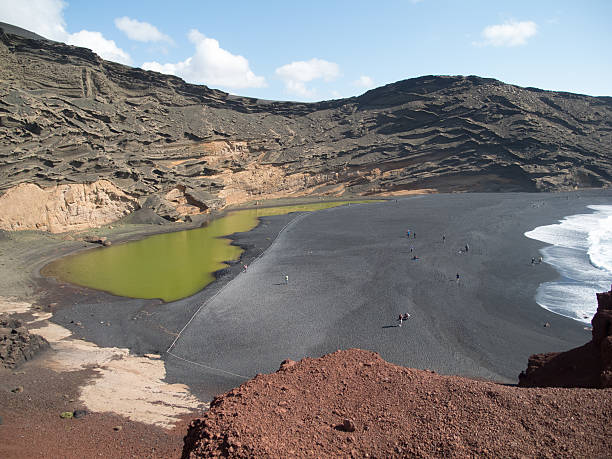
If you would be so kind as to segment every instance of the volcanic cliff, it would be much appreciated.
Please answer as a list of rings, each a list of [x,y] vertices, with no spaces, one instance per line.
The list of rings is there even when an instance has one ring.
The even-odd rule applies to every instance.
[[[580,347],[564,352],[557,352],[532,355],[529,359],[527,369],[519,375],[519,385],[525,387],[574,387],[597,388],[612,388],[612,289],[608,292],[597,293],[598,309],[591,322],[592,326],[592,340]]]
[[[596,97],[518,87],[475,76],[427,76],[393,83],[352,98],[312,103],[279,102],[239,97],[203,86],[187,84],[179,78],[104,61],[90,50],[41,39],[6,26],[0,30],[0,194],[14,190],[10,200],[0,197],[1,229],[35,228],[60,231],[109,222],[142,207],[149,207],[169,221],[256,199],[309,195],[363,195],[408,192],[412,190],[462,191],[538,191],[609,186],[612,181],[612,97]],[[27,222],[15,208],[33,199],[32,195],[53,196],[53,200]]]

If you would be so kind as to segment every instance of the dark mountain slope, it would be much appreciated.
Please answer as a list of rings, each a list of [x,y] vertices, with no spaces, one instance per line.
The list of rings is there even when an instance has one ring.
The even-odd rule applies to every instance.
[[[168,218],[255,199],[314,193],[370,194],[421,189],[448,191],[564,190],[579,187],[609,186],[612,180],[612,99],[522,88],[474,76],[428,76],[402,81],[366,92],[360,97],[315,103],[275,102],[239,97],[202,86],[188,84],[178,78],[105,61],[89,50],[49,41],[30,39],[2,32],[0,38],[0,194],[20,183],[34,183],[42,186],[92,182],[104,178]]]
[[[4,29],[5,33],[11,34],[25,38],[39,40],[45,40],[47,39],[35,33],[29,31],[20,27],[9,24],[0,21],[0,28]]]

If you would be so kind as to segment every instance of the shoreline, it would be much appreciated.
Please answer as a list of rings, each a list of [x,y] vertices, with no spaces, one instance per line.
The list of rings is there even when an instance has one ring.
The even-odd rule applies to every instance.
[[[609,266],[605,267],[605,256],[600,252],[599,235],[604,229],[604,223],[612,214],[612,205],[602,205],[598,206],[588,206],[579,214],[570,214],[555,224],[542,226],[525,233],[526,237],[543,242],[547,245],[539,251],[544,262],[554,267],[559,276],[556,280],[541,284],[536,293],[536,301],[541,307],[561,316],[567,317],[589,326],[597,308],[597,303],[594,298],[596,293],[608,288],[612,273]],[[575,236],[574,240],[566,241],[564,236],[567,231],[571,231]],[[602,258],[603,266],[598,265],[593,256]],[[597,244],[592,241],[592,235],[598,240]]]

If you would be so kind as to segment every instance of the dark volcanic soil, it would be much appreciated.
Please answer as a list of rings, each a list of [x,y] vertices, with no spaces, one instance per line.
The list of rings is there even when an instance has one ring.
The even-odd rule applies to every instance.
[[[386,362],[374,353],[353,349],[338,352],[319,358],[285,363],[277,373],[258,377],[218,398],[204,418],[193,423],[187,436],[183,457],[207,457],[219,455],[234,457],[568,457],[609,457],[612,446],[609,423],[612,412],[612,389],[527,389],[451,376],[441,376],[431,372],[400,367]]]

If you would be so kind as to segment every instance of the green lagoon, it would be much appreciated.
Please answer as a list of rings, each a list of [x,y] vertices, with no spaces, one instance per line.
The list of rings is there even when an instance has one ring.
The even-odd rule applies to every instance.
[[[168,303],[195,294],[215,279],[214,272],[227,267],[225,261],[238,259],[243,251],[240,247],[233,246],[227,236],[237,232],[249,231],[258,225],[258,217],[278,215],[294,212],[313,211],[342,205],[348,202],[323,202],[311,204],[233,211],[201,228],[151,236],[138,241],[124,243],[109,247],[90,250],[62,258],[46,266],[42,271],[43,275],[54,277],[67,282],[127,297],[152,299],[159,298]],[[360,203],[373,201],[351,201],[351,203]]]

